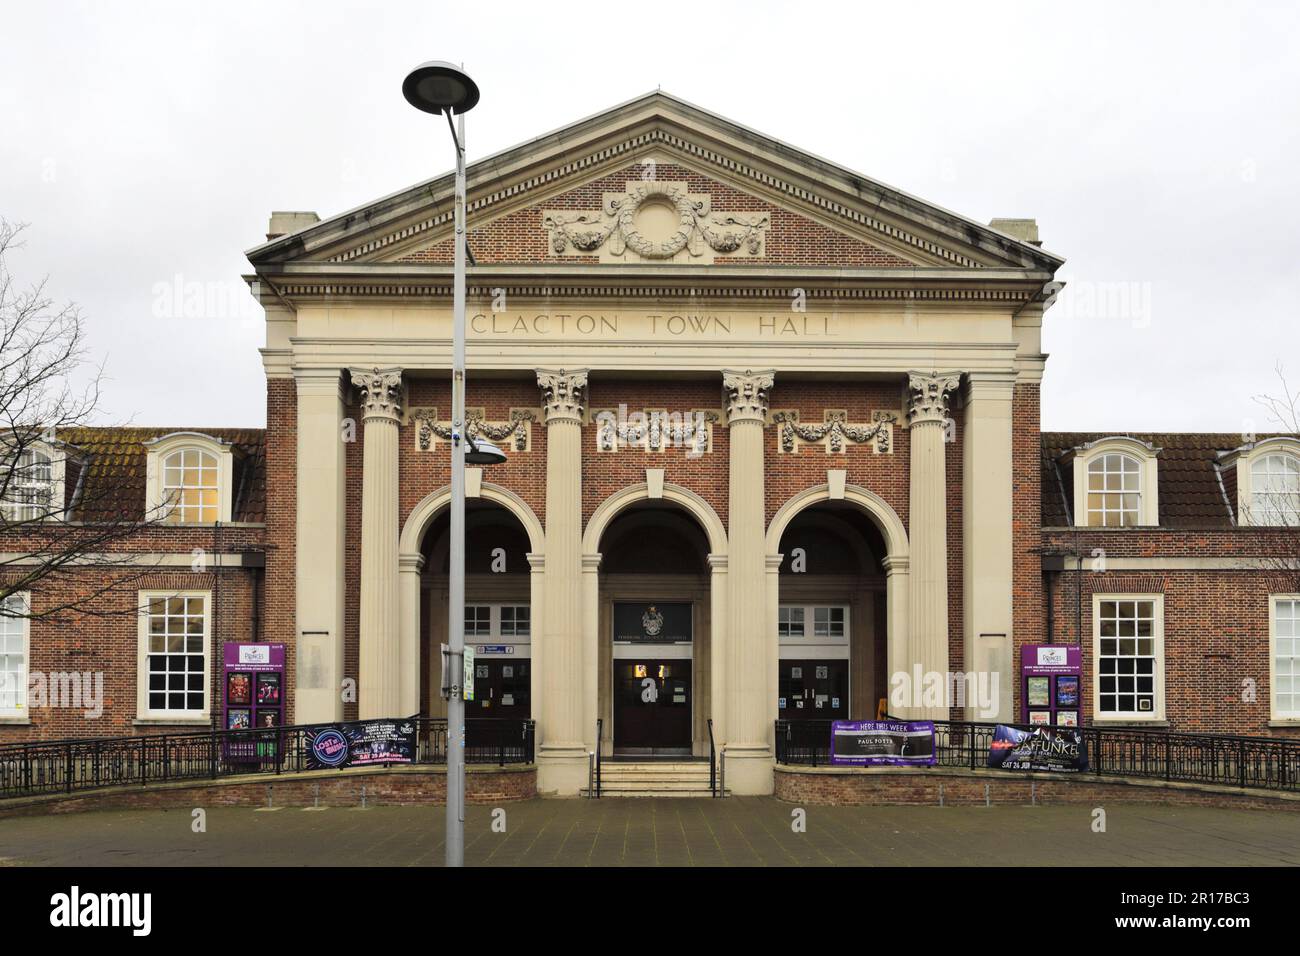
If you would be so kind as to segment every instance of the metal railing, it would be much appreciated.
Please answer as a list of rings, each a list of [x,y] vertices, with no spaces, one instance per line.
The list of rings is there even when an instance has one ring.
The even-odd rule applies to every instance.
[[[1200,783],[1273,790],[1300,791],[1300,738],[1193,734],[1134,728],[1087,727],[1049,728],[1080,732],[1087,750],[1089,775],[1156,778],[1172,782]],[[984,769],[997,724],[959,721],[934,721],[937,766]],[[818,767],[830,764],[831,720],[777,720],[775,737],[777,763]]]
[[[112,786],[141,785],[170,781],[210,779],[249,773],[281,774],[307,770],[312,733],[333,723],[238,730],[91,739],[78,739],[0,744],[0,798],[83,791]],[[466,720],[466,764],[534,763],[535,724],[532,720],[475,718]],[[417,740],[415,764],[445,764],[447,753],[447,722],[443,718],[415,717]]]
[[[601,780],[603,737],[603,719],[598,717],[596,725],[595,770],[595,777],[594,798],[599,799],[601,795]]]

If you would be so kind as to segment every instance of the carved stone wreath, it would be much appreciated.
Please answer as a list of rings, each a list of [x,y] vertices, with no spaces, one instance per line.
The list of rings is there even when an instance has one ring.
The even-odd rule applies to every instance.
[[[530,423],[540,421],[540,416],[533,409],[511,409],[509,421],[493,423],[486,420],[481,409],[467,409],[466,414],[466,434],[470,438],[482,437],[493,442],[510,441],[512,449],[517,452],[530,451]],[[451,422],[438,421],[438,410],[434,408],[411,409],[410,418],[416,425],[416,444],[419,451],[429,451],[435,440],[451,441]]]
[[[892,422],[887,418],[877,420],[871,425],[849,423],[845,410],[826,410],[823,423],[807,424],[799,422],[799,412],[791,410],[773,412],[772,419],[779,429],[781,451],[788,453],[796,451],[798,441],[812,444],[823,443],[829,453],[836,454],[845,452],[845,443],[862,444],[873,442],[873,453],[892,454]]]
[[[660,261],[670,259],[686,249],[692,257],[704,256],[709,252],[727,254],[743,249],[751,256],[761,255],[765,233],[771,218],[765,213],[733,213],[717,217],[711,215],[710,196],[691,194],[686,183],[647,181],[631,181],[623,194],[605,194],[603,210],[578,212],[548,211],[543,213],[543,225],[548,230],[551,249],[557,255],[567,254],[571,248],[581,255],[599,251],[611,258],[623,257],[628,250],[643,259]],[[656,240],[646,236],[637,226],[637,213],[648,203],[661,203],[671,206],[677,215],[676,227],[667,238]]]

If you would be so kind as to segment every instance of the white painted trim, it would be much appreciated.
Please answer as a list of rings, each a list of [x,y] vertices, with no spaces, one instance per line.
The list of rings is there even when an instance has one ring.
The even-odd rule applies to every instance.
[[[1269,596],[1269,639],[1268,643],[1269,673],[1269,696],[1270,722],[1284,725],[1300,725],[1300,709],[1293,713],[1279,714],[1277,707],[1275,662],[1276,664],[1276,614],[1278,602],[1283,600],[1300,601],[1300,594],[1275,594]]]
[[[218,522],[225,524],[231,522],[233,471],[233,455],[230,443],[198,432],[176,432],[144,443],[148,449],[146,465],[146,495],[145,510],[146,518],[153,520],[163,516],[166,502],[163,486],[164,476],[163,461],[174,453],[192,448],[213,455],[217,462],[218,494]],[[211,526],[211,522],[166,522],[177,527]]]
[[[1275,527],[1283,526],[1253,520],[1252,512],[1253,484],[1253,466],[1261,458],[1269,454],[1287,454],[1300,459],[1300,440],[1281,436],[1261,440],[1231,456],[1225,467],[1236,469],[1237,500],[1236,505],[1238,526]]]
[[[31,671],[31,621],[29,617],[16,618],[21,622],[23,643],[22,653],[23,657],[23,670],[21,692],[21,703],[15,708],[0,708],[0,721],[9,724],[16,722],[28,723],[30,714],[28,687]],[[25,591],[9,594],[9,599],[18,598],[25,612],[30,610],[30,592]]]
[[[1094,723],[1113,723],[1144,724],[1165,722],[1165,641],[1164,594],[1158,593],[1095,592],[1093,596],[1092,623],[1092,711]],[[1153,601],[1153,646],[1155,659],[1153,687],[1156,705],[1151,713],[1111,713],[1103,715],[1100,710],[1100,631],[1099,622],[1100,604],[1104,601],[1135,601],[1148,600]]]
[[[1159,525],[1157,449],[1136,439],[1123,436],[1114,436],[1093,441],[1073,452],[1073,513],[1076,526],[1098,528],[1088,524],[1087,493],[1087,469],[1091,462],[1106,454],[1123,454],[1136,460],[1139,465],[1139,527],[1155,527]]]
[[[143,722],[166,723],[186,722],[205,723],[210,722],[213,706],[212,672],[213,664],[212,631],[212,592],[208,590],[142,590],[137,593],[137,660],[136,665],[137,705],[136,720]],[[200,712],[184,711],[152,710],[148,705],[148,697],[149,613],[149,602],[156,598],[186,598],[201,597],[204,602],[203,656],[204,660],[204,709]]]

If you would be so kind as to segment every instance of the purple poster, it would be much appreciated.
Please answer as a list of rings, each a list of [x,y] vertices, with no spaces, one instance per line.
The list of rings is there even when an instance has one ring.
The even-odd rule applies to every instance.
[[[932,721],[903,722],[899,721],[834,721],[832,725],[831,763],[835,765],[862,766],[881,765],[913,765],[930,766],[936,764],[935,739],[935,727]]]

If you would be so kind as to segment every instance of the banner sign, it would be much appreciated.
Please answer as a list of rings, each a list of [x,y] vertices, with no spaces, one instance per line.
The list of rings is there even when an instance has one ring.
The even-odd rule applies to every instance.
[[[343,767],[393,763],[414,763],[416,748],[416,730],[414,721],[408,720],[370,720],[323,725],[306,730],[306,765],[308,769],[335,769]]]
[[[620,603],[614,603],[613,630],[613,640],[619,642],[664,643],[689,643],[692,639],[692,605],[686,602],[672,603],[655,602],[635,603]]]
[[[932,721],[903,722],[897,721],[833,721],[832,726],[831,763],[835,765],[865,766],[878,765],[932,765],[936,764],[935,727]]]
[[[1088,765],[1085,742],[1078,731],[1042,727],[1026,730],[999,724],[995,730],[987,762],[988,767],[1009,770],[1066,772],[1087,771]]]

